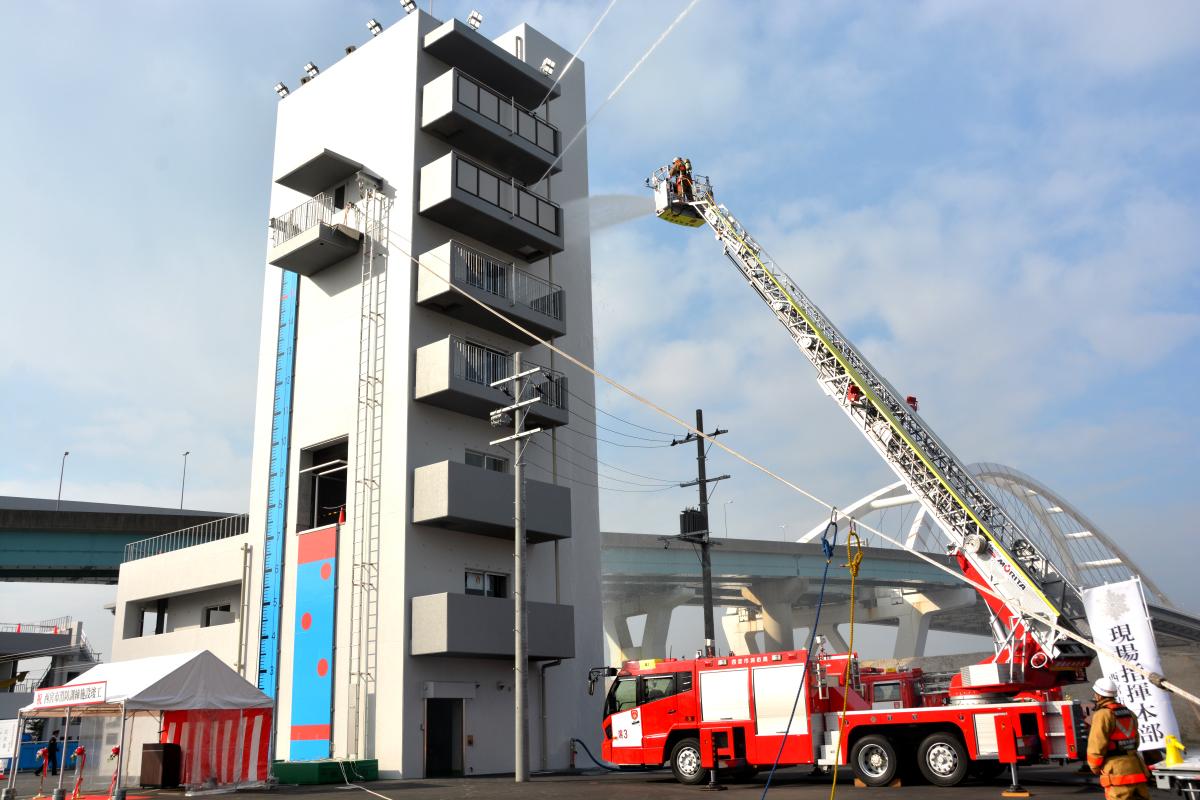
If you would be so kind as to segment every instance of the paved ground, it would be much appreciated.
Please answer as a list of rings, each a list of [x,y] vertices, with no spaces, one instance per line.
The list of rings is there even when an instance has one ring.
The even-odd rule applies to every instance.
[[[681,786],[666,771],[607,773],[597,771],[574,775],[535,776],[529,784],[516,785],[510,777],[393,781],[381,781],[362,785],[385,800],[443,800],[497,798],[567,798],[571,800],[621,800],[639,798],[659,800],[694,799],[710,796],[699,788]],[[998,799],[1007,781],[988,784],[970,783],[949,790],[918,783],[887,789],[858,789],[847,779],[839,782],[838,795],[846,800],[916,800],[924,797],[951,800]],[[1038,798],[1103,798],[1096,782],[1072,769],[1041,767],[1022,770],[1022,783]],[[829,798],[829,778],[811,776],[806,770],[794,769],[777,772],[769,797],[784,800]],[[277,797],[292,796],[306,800],[371,800],[371,796],[353,787],[339,786],[283,787],[269,793]],[[751,800],[761,796],[765,778],[761,777],[748,783],[728,783],[728,790],[717,795],[724,800]],[[37,783],[22,775],[18,785],[19,797],[28,800],[36,794]],[[182,792],[137,792],[157,800],[182,799]],[[1151,792],[1165,799],[1172,796],[1165,792]],[[264,792],[247,793],[261,796]]]

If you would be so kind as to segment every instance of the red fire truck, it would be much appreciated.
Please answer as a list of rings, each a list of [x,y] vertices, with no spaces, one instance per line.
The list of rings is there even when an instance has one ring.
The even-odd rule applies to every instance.
[[[781,765],[850,765],[858,779],[874,787],[892,782],[901,763],[916,763],[926,778],[937,785],[955,785],[973,771],[986,773],[1006,764],[1079,759],[1085,746],[1079,705],[1063,699],[1062,686],[1082,681],[1093,654],[1074,639],[1084,615],[1079,591],[1047,555],[1048,543],[1028,534],[919,416],[916,402],[898,392],[774,261],[724,205],[716,203],[709,179],[692,175],[692,192],[674,190],[669,165],[649,177],[659,218],[688,227],[709,226],[734,267],[766,305],[816,371],[817,382],[914,495],[947,538],[948,551],[989,608],[995,655],[936,683],[918,670],[890,673],[860,668],[857,655],[799,651],[683,660],[649,660],[593,669],[590,682],[613,676],[604,711],[604,756],[618,765],[670,765],[679,781],[698,784],[710,767],[748,773],[773,764],[782,745]]]
[[[1005,702],[951,705],[945,683],[916,669],[896,673],[860,667],[855,656],[818,654],[810,662],[804,650],[773,653],[683,660],[659,659],[626,662],[622,667],[593,670],[593,678],[614,677],[605,702],[603,757],[621,766],[670,766],[680,783],[702,783],[713,765],[736,777],[747,777],[773,764],[778,754],[780,766],[850,764],[855,776],[870,787],[892,783],[901,764],[916,763],[927,781],[940,786],[954,786],[970,775],[995,775],[1004,765],[1080,759],[1087,745],[1079,703],[1062,699],[1061,689],[1026,692]],[[844,698],[847,706],[844,729],[839,729]]]

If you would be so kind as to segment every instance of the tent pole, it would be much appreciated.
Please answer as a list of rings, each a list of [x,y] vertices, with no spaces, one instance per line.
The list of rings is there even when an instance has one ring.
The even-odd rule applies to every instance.
[[[126,792],[124,786],[124,771],[126,752],[125,733],[126,735],[126,710],[124,701],[121,702],[121,720],[116,785],[113,800],[126,800]]]
[[[58,779],[56,788],[52,791],[52,800],[64,800],[65,794],[63,788],[63,784],[66,771],[66,764],[67,754],[69,750],[70,726],[71,715],[69,706],[65,710],[63,729],[64,733],[60,741],[62,751],[57,760],[58,772]]]
[[[24,726],[24,721],[23,714],[18,710],[16,732],[12,756],[9,767],[8,785],[3,790],[3,800],[16,800],[16,777],[19,767],[19,762],[20,748]]]

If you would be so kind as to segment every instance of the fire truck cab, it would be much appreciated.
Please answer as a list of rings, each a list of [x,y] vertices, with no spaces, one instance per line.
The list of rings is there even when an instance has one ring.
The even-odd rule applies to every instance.
[[[869,786],[885,786],[896,778],[901,764],[916,762],[925,778],[936,785],[953,786],[972,774],[988,774],[1006,764],[1079,759],[1085,739],[1079,705],[1059,698],[1030,696],[1018,701],[953,705],[941,686],[929,690],[920,670],[893,672],[860,668],[856,654],[820,654],[810,662],[806,650],[740,656],[629,661],[619,669],[593,669],[593,677],[612,677],[603,712],[603,757],[617,765],[635,767],[669,765],[679,782],[701,784],[714,766],[733,778],[746,778],[778,761],[780,766],[849,764],[857,778]],[[844,731],[839,731],[844,700],[846,710]]]

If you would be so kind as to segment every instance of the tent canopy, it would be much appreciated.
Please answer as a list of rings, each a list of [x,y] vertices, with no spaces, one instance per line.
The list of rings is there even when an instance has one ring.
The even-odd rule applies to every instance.
[[[54,700],[42,705],[37,701],[21,709],[21,714],[33,716],[43,713],[59,715],[69,707],[72,715],[113,713],[123,708],[127,711],[153,711],[270,708],[272,700],[210,652],[206,650],[172,655],[151,657],[97,665],[66,684],[67,687],[104,684],[94,689],[98,696],[86,703],[66,697],[61,703]]]

